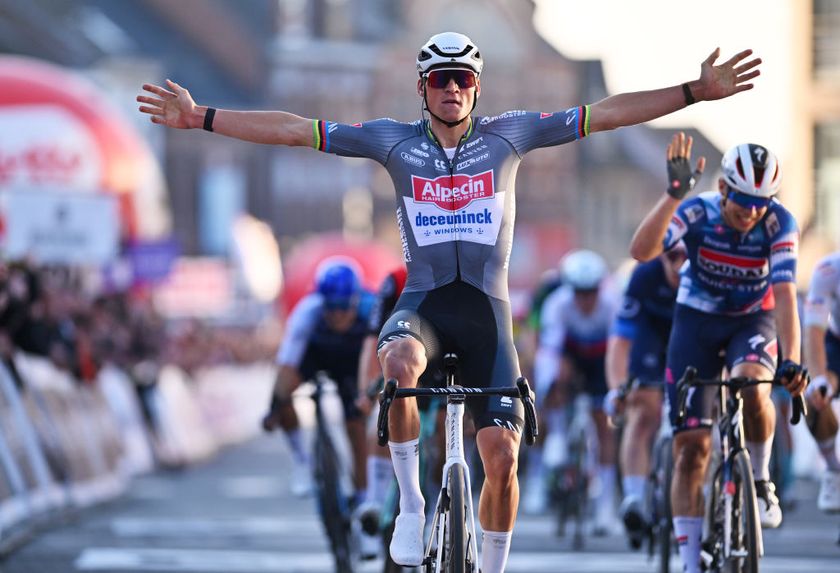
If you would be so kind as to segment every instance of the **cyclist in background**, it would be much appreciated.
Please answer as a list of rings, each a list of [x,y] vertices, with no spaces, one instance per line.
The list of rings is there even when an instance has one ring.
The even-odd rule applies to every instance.
[[[838,396],[838,377],[840,373],[840,252],[836,252],[820,260],[814,269],[803,313],[804,341],[804,361],[812,378],[806,392],[806,397],[809,403],[808,426],[817,443],[820,452],[826,464],[826,470],[822,477],[818,498],[818,508],[825,512],[840,512],[840,464],[836,451],[836,440],[838,432],[838,422],[830,402]]]
[[[638,264],[633,271],[609,337],[606,358],[606,371],[609,390],[605,399],[605,409],[608,415],[622,414],[624,419],[619,458],[624,498],[619,511],[632,547],[638,549],[649,526],[649,519],[644,504],[646,484],[650,470],[650,454],[653,440],[660,426],[666,352],[671,329],[675,301],[680,278],[680,270],[686,259],[685,245],[681,242],[650,262]],[[625,383],[631,384],[623,400],[619,398],[620,388]]]
[[[598,464],[597,475],[600,486],[595,506],[595,535],[607,534],[614,520],[615,462],[615,432],[609,425],[603,409],[603,399],[607,392],[605,361],[608,333],[616,311],[616,303],[603,282],[608,273],[607,264],[599,254],[588,250],[578,250],[567,254],[561,262],[562,287],[551,293],[544,302],[541,316],[540,339],[535,364],[535,381],[538,395],[545,396],[546,444],[557,443],[563,451],[562,440],[568,426],[568,406],[579,392],[589,395],[593,418],[598,436]],[[575,388],[576,380],[582,380],[582,387]]]
[[[319,371],[325,371],[336,384],[341,398],[348,435],[353,452],[355,496],[354,505],[364,500],[366,478],[365,473],[366,450],[365,443],[364,420],[356,404],[358,385],[357,380],[359,357],[374,296],[363,290],[358,273],[352,261],[332,258],[323,262],[316,272],[316,290],[300,300],[289,315],[283,340],[276,357],[278,370],[268,413],[263,420],[263,428],[269,432],[279,427],[283,429],[288,439],[295,463],[292,478],[292,491],[297,495],[306,495],[312,489],[312,472],[309,448],[305,442],[291,398],[292,393],[303,381],[311,379]]]
[[[699,573],[703,507],[702,486],[710,456],[711,441],[709,405],[714,392],[697,388],[689,394],[684,424],[676,428],[677,381],[689,365],[697,368],[699,378],[717,378],[725,365],[731,375],[765,379],[784,373],[782,381],[793,396],[803,392],[808,381],[800,364],[800,335],[795,283],[799,235],[794,217],[775,199],[782,178],[777,158],[767,148],[754,144],[741,144],[727,151],[723,158],[717,192],[704,193],[683,201],[706,165],[702,156],[693,172],[690,163],[692,138],[676,133],[667,149],[668,189],[640,225],[631,241],[631,255],[646,262],[683,239],[687,247],[690,264],[683,267],[667,354],[666,387],[674,433],[675,463],[671,495],[674,530],[686,573]],[[779,527],[782,517],[774,485],[769,479],[769,462],[775,424],[775,409],[770,397],[771,385],[759,385],[744,390],[744,427],[756,485],[760,518],[763,527]],[[778,344],[785,360],[777,367]]]
[[[395,186],[397,219],[409,274],[403,296],[380,334],[378,353],[386,379],[396,379],[401,387],[414,387],[427,365],[442,358],[442,352],[454,351],[460,356],[461,379],[465,385],[511,386],[520,374],[513,341],[507,275],[514,229],[515,177],[522,157],[533,149],[571,143],[592,133],[650,121],[699,101],[722,99],[752,88],[751,80],[759,75],[760,59],[749,59],[752,50],[745,50],[716,66],[720,51],[716,50],[701,65],[699,78],[678,86],[612,96],[595,103],[549,113],[512,111],[491,117],[471,116],[482,90],[483,58],[474,42],[462,34],[447,32],[433,36],[422,46],[414,64],[418,73],[415,93],[428,117],[409,124],[387,119],[351,124],[309,119],[281,111],[237,111],[198,106],[186,89],[168,80],[165,88],[145,83],[147,94],[136,97],[153,123],[181,129],[200,128],[251,142],[312,147],[323,152],[374,159],[387,169]],[[503,402],[500,396],[470,402],[486,478],[477,510],[484,535],[479,567],[485,573],[504,571],[520,496],[516,474],[524,408],[518,403]],[[423,559],[424,499],[420,490],[418,449],[419,419],[414,399],[395,402],[389,420],[392,458],[400,489],[400,508],[390,549],[395,562],[405,565],[419,565]]]

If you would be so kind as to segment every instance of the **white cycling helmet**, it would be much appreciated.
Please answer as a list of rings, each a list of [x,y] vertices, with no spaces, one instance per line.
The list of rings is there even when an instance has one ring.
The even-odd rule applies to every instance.
[[[739,192],[758,197],[771,198],[778,192],[781,180],[781,170],[777,157],[764,146],[749,143],[738,145],[727,151],[723,157],[721,165],[724,180],[729,187]]]
[[[607,265],[604,259],[598,254],[590,250],[577,250],[569,253],[561,260],[560,267],[564,283],[569,285],[575,290],[596,290],[607,274]]]
[[[452,32],[444,32],[432,36],[420,49],[416,62],[418,72],[421,76],[434,68],[461,67],[473,70],[479,76],[483,68],[483,60],[474,42],[463,34]]]

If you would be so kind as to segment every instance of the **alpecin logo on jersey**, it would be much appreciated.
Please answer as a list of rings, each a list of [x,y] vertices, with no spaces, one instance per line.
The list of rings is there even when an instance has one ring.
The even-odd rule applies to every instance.
[[[713,274],[732,278],[751,279],[762,279],[767,277],[769,272],[769,264],[766,258],[738,256],[703,247],[699,247],[697,261],[701,269]]]
[[[494,196],[493,177],[493,169],[476,175],[457,174],[450,176],[443,176],[431,179],[412,175],[413,200],[418,203],[432,203],[444,210],[453,212],[462,209],[475,200],[491,198]]]

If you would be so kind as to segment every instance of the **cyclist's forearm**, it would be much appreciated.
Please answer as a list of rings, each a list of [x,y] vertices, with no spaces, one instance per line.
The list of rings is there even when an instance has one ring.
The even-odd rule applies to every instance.
[[[364,395],[368,390],[368,385],[381,374],[381,367],[376,352],[377,338],[374,336],[369,336],[364,339],[360,356],[358,374],[359,395]]]
[[[273,144],[296,146],[313,146],[313,121],[287,112],[279,111],[240,111],[217,109],[212,121],[212,129],[215,133],[254,143]],[[192,128],[203,128],[207,110],[207,106],[197,106],[189,122]]]
[[[776,303],[775,318],[781,353],[783,358],[799,363],[801,359],[801,339],[795,287],[794,283],[785,282],[772,285],[773,291]]]
[[[807,367],[812,378],[817,376],[826,374],[827,368],[827,358],[824,344],[825,332],[825,328],[817,325],[809,325],[804,328],[804,365]]]
[[[663,194],[654,207],[646,216],[634,233],[630,246],[630,254],[636,259],[643,262],[651,260],[663,251],[662,244],[672,217],[680,205],[680,201],[667,194]]]
[[[614,129],[646,122],[674,112],[687,106],[682,85],[658,89],[613,95],[595,103],[590,106],[590,133]],[[688,83],[695,97],[699,99],[699,82],[694,81]]]
[[[609,337],[608,341],[606,357],[606,370],[608,389],[617,389],[627,380],[628,372],[628,366],[631,344],[631,340],[621,336],[614,335]]]

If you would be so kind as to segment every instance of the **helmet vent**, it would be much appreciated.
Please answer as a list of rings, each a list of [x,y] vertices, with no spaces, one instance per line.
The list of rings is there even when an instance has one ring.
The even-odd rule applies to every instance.
[[[439,48],[435,43],[427,47],[441,57],[458,58],[462,57],[469,53],[473,48],[472,46],[468,45],[460,52],[458,53],[445,52]]]

